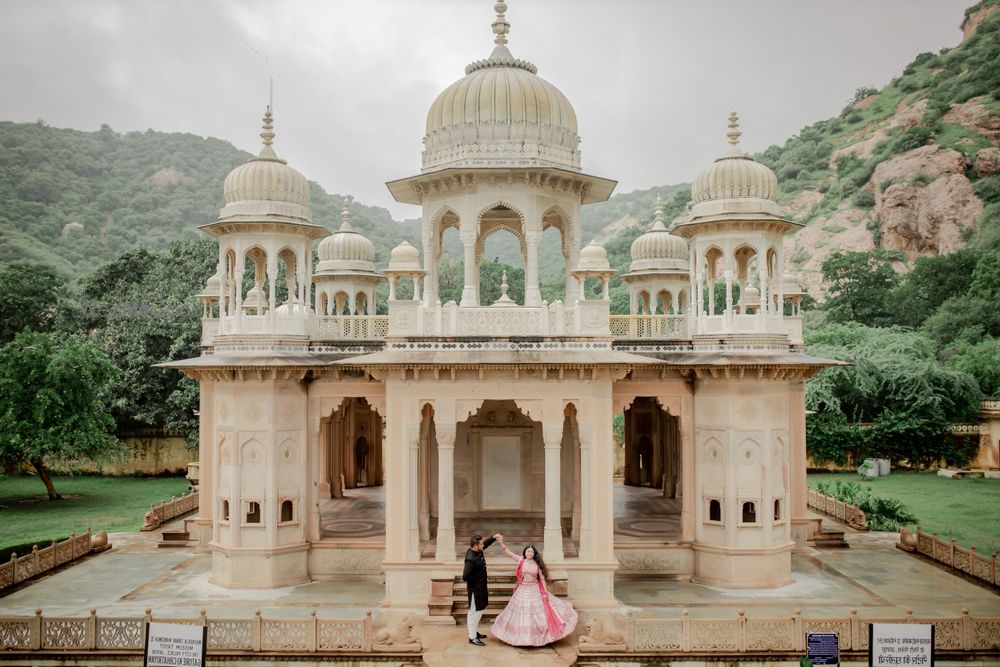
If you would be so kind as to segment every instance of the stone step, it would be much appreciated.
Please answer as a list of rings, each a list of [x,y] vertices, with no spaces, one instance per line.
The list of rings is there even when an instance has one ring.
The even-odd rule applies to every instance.
[[[850,547],[844,538],[845,533],[841,530],[830,530],[824,529],[813,534],[813,542],[816,547],[829,548],[846,548]]]
[[[161,540],[166,541],[188,541],[190,538],[189,534],[186,530],[180,529],[166,529],[161,532]]]

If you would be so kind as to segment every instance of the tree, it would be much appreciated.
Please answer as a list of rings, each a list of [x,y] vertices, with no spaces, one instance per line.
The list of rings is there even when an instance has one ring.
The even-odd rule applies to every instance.
[[[0,294],[4,295],[0,303],[0,346],[9,342],[24,328],[39,332],[51,330],[55,317],[56,306],[65,283],[63,277],[51,266],[35,262],[19,262],[8,265],[0,273]]]
[[[115,425],[105,403],[106,392],[116,372],[112,363],[91,343],[72,338],[58,340],[54,335],[24,331],[0,350],[0,459],[9,464],[31,463],[45,485],[50,500],[60,499],[46,467],[48,458],[104,458],[123,452],[125,448],[111,433]]]
[[[947,299],[966,293],[972,281],[972,275],[981,253],[973,249],[967,248],[947,255],[917,258],[911,270],[904,276],[900,285],[892,291],[888,300],[895,313],[895,322],[903,326],[920,327]]]
[[[899,282],[899,278],[891,264],[891,256],[883,250],[871,252],[835,252],[824,261],[821,268],[823,277],[830,295],[825,307],[834,322],[852,321],[874,327],[893,324],[888,302],[890,292]]]

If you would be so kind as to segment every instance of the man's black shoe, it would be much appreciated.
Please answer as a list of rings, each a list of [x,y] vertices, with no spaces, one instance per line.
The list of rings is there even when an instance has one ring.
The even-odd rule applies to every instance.
[[[478,636],[477,638],[469,640],[469,643],[474,645],[481,646],[485,646],[485,644]]]
[[[480,639],[485,639],[487,636],[483,634],[477,632],[477,638]]]

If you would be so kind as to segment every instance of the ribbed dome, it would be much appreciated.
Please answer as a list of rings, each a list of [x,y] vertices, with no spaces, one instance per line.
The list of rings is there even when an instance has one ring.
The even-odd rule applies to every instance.
[[[278,158],[272,147],[273,139],[275,135],[272,128],[272,114],[269,107],[265,114],[263,131],[261,135],[264,145],[259,154],[246,163],[235,168],[227,176],[224,183],[224,199],[227,204],[258,201],[280,202],[308,206],[310,190],[308,180],[300,173],[287,165],[286,161]]]
[[[738,142],[741,133],[738,129],[738,118],[735,112],[730,114],[730,130],[727,134],[731,148],[729,154],[716,160],[713,165],[697,174],[692,185],[692,201],[696,204],[712,200],[748,198],[776,201],[778,193],[776,176],[769,168],[747,156],[739,149]]]
[[[579,171],[580,161],[576,114],[567,98],[552,84],[537,76],[534,64],[514,58],[506,46],[509,25],[504,17],[506,6],[502,1],[496,4],[498,15],[492,29],[497,35],[496,46],[489,58],[472,63],[466,69],[466,76],[446,88],[431,105],[427,118],[423,167],[425,171],[452,166],[553,166]]]
[[[387,271],[396,272],[411,272],[422,271],[419,252],[416,248],[407,241],[404,240],[391,251]]]
[[[218,271],[208,278],[202,291],[198,296],[202,298],[214,299],[218,300],[220,296],[221,286],[221,276]]]
[[[592,240],[591,243],[584,247],[579,253],[578,271],[610,271],[610,266],[606,249]]]
[[[674,270],[688,270],[689,249],[686,240],[669,232],[663,222],[663,216],[662,202],[658,196],[657,200],[655,220],[651,230],[635,239],[629,251],[633,261],[630,266],[630,272]]]
[[[317,274],[324,273],[332,273],[344,271],[360,271],[369,273],[374,272],[374,265],[375,253],[374,244],[368,239],[354,230],[349,222],[350,214],[346,203],[342,215],[342,225],[338,231],[322,239],[318,247],[318,257]]]
[[[799,277],[790,271],[786,271],[782,277],[782,291],[785,296],[795,296],[804,294]]]

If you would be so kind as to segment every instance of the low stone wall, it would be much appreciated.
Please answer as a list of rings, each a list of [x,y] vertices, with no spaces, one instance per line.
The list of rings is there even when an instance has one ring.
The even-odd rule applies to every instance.
[[[809,489],[807,502],[809,507],[815,510],[832,516],[843,521],[856,530],[868,530],[866,514],[858,507],[848,504],[833,497],[825,495],[811,489]]]
[[[911,612],[896,618],[883,617],[872,619],[861,618],[854,609],[849,616],[819,617],[805,617],[799,612],[787,617],[749,618],[740,609],[735,618],[691,618],[685,608],[678,619],[636,617],[633,611],[627,614],[624,630],[619,630],[597,616],[592,616],[580,630],[579,651],[587,656],[628,654],[634,665],[636,655],[684,658],[745,655],[761,658],[776,654],[804,654],[808,633],[834,633],[838,635],[841,652],[864,654],[868,649],[870,623],[906,623],[933,624],[935,629],[936,652],[949,652],[956,655],[979,655],[984,651],[1000,652],[1000,617],[971,617],[967,611],[956,617],[915,618]]]
[[[0,660],[29,660],[43,652],[59,652],[64,658],[115,656],[116,663],[123,656],[142,654],[147,624],[154,621],[207,626],[207,654],[211,656],[244,655],[248,652],[290,657],[323,654],[323,662],[338,655],[359,658],[367,654],[388,658],[391,654],[404,655],[422,652],[422,644],[412,635],[413,618],[404,618],[395,624],[375,630],[370,611],[363,618],[347,619],[319,619],[313,609],[307,619],[266,619],[257,609],[252,618],[208,618],[204,610],[195,618],[156,618],[148,608],[144,616],[99,616],[95,609],[83,617],[45,617],[40,609],[32,616],[0,616]]]
[[[997,554],[986,555],[978,553],[973,545],[967,548],[958,546],[954,538],[949,541],[942,540],[937,533],[929,534],[924,532],[918,526],[914,544],[906,544],[901,540],[900,547],[909,551],[915,551],[953,569],[966,574],[991,585],[1000,585],[1000,574],[997,567]]]
[[[184,435],[152,432],[148,434],[119,435],[119,439],[128,447],[131,452],[124,461],[112,462],[91,462],[87,461],[55,462],[52,467],[53,472],[72,473],[93,473],[110,476],[145,475],[156,475],[166,473],[177,473],[186,471],[188,462],[198,458],[198,451],[186,448]]]
[[[199,491],[192,492],[152,506],[150,510],[145,514],[141,531],[147,531],[152,530],[173,519],[198,509],[199,505]]]
[[[9,562],[0,564],[0,590],[14,586],[62,565],[89,554],[93,546],[91,531],[88,527],[86,532],[79,536],[72,535],[62,542],[52,541],[51,545],[40,549],[35,546],[30,554],[19,556],[13,553]],[[2,636],[0,636],[0,648],[5,646]],[[106,539],[105,534],[104,543],[96,546],[104,546]]]

